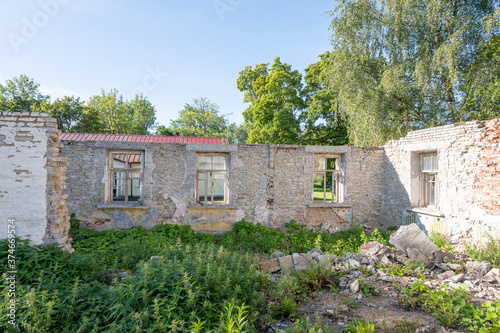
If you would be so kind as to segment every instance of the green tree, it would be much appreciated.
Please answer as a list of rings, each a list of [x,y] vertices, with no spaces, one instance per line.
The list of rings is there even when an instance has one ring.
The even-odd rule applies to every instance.
[[[185,104],[183,109],[179,112],[179,116],[176,120],[172,120],[169,129],[172,133],[179,132],[181,136],[210,137],[226,137],[227,133],[226,123],[224,117],[219,115],[219,108],[217,104],[210,102],[210,100],[206,98],[202,98],[198,99],[193,99],[193,104]]]
[[[40,106],[33,109],[32,111],[49,113],[52,117],[56,119],[58,128],[60,130],[63,132],[70,132],[72,127],[81,121],[84,113],[85,107],[86,109],[84,102],[81,102],[79,98],[65,96],[65,97],[61,99],[56,99],[53,103],[47,102],[42,102]]]
[[[302,97],[302,75],[296,70],[292,70],[291,66],[281,62],[278,56],[270,68],[268,63],[256,65],[253,69],[250,65],[238,74],[237,85],[238,89],[244,93],[244,101],[251,104],[243,113],[245,121],[245,127],[248,132],[248,143],[289,144],[297,144],[301,135],[300,118],[302,112],[305,107],[305,103]]]
[[[39,90],[40,85],[30,78],[25,75],[20,75],[20,76],[6,81],[5,85],[0,85],[0,110],[23,112],[21,111],[31,112],[36,108],[40,107],[44,102],[48,102],[50,98],[49,96],[41,94]]]
[[[472,64],[466,71],[464,77],[464,84],[463,88],[466,95],[463,102],[465,110],[471,115],[471,119],[478,120],[485,120],[500,117],[500,35],[493,36],[492,40],[484,45],[479,49],[477,57]]]
[[[234,144],[243,144],[247,143],[248,135],[247,130],[246,132],[244,124],[238,125],[235,123],[230,123],[228,127],[228,139],[229,143]]]
[[[338,93],[338,99],[348,117],[350,142],[359,145],[383,144],[387,139],[400,137],[410,130],[468,120],[468,115],[460,106],[462,92],[459,88],[462,72],[469,67],[484,36],[483,20],[494,12],[494,0],[480,0],[476,1],[462,0],[437,1],[433,0],[341,0],[333,16],[331,27],[333,44],[332,61],[327,71],[329,88]]]
[[[325,80],[323,76],[331,62],[330,51],[319,55],[320,61],[312,64],[305,69],[306,75],[304,76],[305,86],[304,91],[307,108],[303,115],[305,123],[305,128],[302,137],[302,143],[307,145],[343,145],[348,143],[347,130],[344,117],[341,112],[342,108],[338,100],[338,95],[335,91],[326,88],[324,84]]]
[[[105,133],[116,134],[134,134],[141,135],[148,134],[148,130],[153,128],[155,124],[155,107],[145,98],[141,95],[136,95],[132,101],[128,101],[114,89],[106,93],[103,89],[100,95],[96,95],[91,97],[88,104],[88,108],[92,110],[89,114],[97,113],[105,128]]]
[[[155,135],[168,136],[173,136],[177,134],[171,130],[171,129],[163,125],[160,125],[156,127],[156,131]]]

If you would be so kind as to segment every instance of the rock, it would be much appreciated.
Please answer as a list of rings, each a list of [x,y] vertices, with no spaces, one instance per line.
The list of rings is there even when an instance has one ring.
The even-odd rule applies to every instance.
[[[486,275],[491,269],[491,263],[487,261],[470,261],[468,262],[467,262],[465,267],[466,271],[466,275],[467,275],[480,278]]]
[[[368,257],[375,256],[379,254],[379,253],[385,246],[376,241],[370,241],[372,242],[365,243],[360,246],[360,255]]]
[[[281,270],[282,273],[284,274],[288,274],[292,272],[293,268],[293,263],[292,256],[290,255],[287,256],[279,257],[277,259],[279,263]]]
[[[259,266],[262,271],[275,272],[279,271],[281,268],[278,259],[270,259],[259,264]]]
[[[350,290],[346,289],[341,291],[340,290],[339,295],[343,296],[347,296],[349,295],[349,291]]]
[[[446,271],[438,275],[438,279],[443,280],[447,279],[456,275],[454,271],[450,270],[449,270],[447,271]]]
[[[391,235],[389,242],[397,248],[403,251],[409,257],[419,262],[427,265],[432,261],[440,263],[444,257],[449,257],[453,259],[452,255],[442,250],[430,240],[428,236],[414,223],[405,226],[401,226],[398,231]]]
[[[294,268],[296,270],[304,270],[308,267],[312,265],[314,262],[311,254],[308,253],[304,254],[300,254],[294,253],[292,256]]]
[[[282,252],[278,251],[273,253],[272,253],[270,257],[270,259],[276,259],[280,257],[284,257],[286,255]]]
[[[337,256],[335,255],[319,255],[317,258],[318,261],[320,266],[325,267],[330,267],[337,263]]]
[[[342,268],[346,270],[353,271],[351,270],[356,270],[360,265],[361,264],[357,261],[353,259],[350,259],[342,263]]]
[[[408,257],[404,255],[395,255],[395,259],[400,263],[404,265],[407,265],[410,261],[411,263],[411,259]]]
[[[387,266],[391,265],[391,262],[385,254],[380,261],[383,265]]]
[[[459,283],[464,281],[465,274],[461,273],[462,274],[458,274],[450,277],[450,280],[454,283]]]
[[[482,278],[489,281],[495,281],[496,279],[500,277],[500,269],[498,268],[493,268]]]
[[[462,269],[462,265],[453,263],[448,263],[446,264],[449,269],[456,271]]]
[[[306,253],[311,254],[318,253],[322,255],[324,254],[319,248],[315,248],[311,250]]]

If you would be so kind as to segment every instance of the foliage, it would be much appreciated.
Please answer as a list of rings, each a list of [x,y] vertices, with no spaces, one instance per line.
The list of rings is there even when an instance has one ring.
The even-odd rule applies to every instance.
[[[103,89],[100,95],[91,96],[87,107],[99,115],[100,120],[104,126],[104,132],[112,134],[131,134],[144,135],[148,134],[148,130],[154,128],[156,117],[155,118],[156,108],[142,95],[136,95],[132,101],[125,100],[123,96],[118,94],[118,90],[114,89],[106,93]]]
[[[320,60],[308,66],[305,70],[306,74],[304,77],[305,87],[303,91],[305,98],[307,108],[302,116],[305,122],[305,128],[301,140],[301,144],[312,145],[343,145],[348,143],[346,123],[346,120],[341,111],[342,109],[340,104],[337,100],[337,93],[324,86],[325,79],[323,76],[327,67],[331,65],[330,52],[319,55]]]
[[[168,127],[167,127],[164,125],[160,125],[156,127],[156,130],[155,135],[168,136],[174,136],[177,134],[173,130]]]
[[[374,333],[378,331],[376,327],[374,322],[370,321],[366,321],[363,319],[356,319],[358,320],[351,321],[348,326],[345,330],[344,332],[349,333]]]
[[[486,120],[500,117],[500,34],[492,37],[490,41],[481,46],[477,52],[477,56],[469,68],[465,71],[463,87],[466,95],[462,103],[465,110],[471,114],[471,120]]]
[[[442,249],[442,250],[447,251],[450,253],[454,253],[455,252],[448,239],[446,236],[440,233],[430,233],[429,235],[429,239],[435,244]]]
[[[23,112],[32,112],[36,108],[41,106],[41,104],[48,101],[49,97],[39,92],[40,85],[30,78],[25,75],[20,75],[19,77],[15,77],[6,81],[5,85],[0,85],[0,110],[4,111]]]
[[[301,133],[299,116],[305,107],[305,103],[302,97],[302,75],[296,70],[292,70],[291,65],[282,62],[277,56],[269,69],[269,63],[258,64],[254,68],[248,66],[240,72],[237,81],[237,88],[244,93],[244,101],[251,104],[243,113],[245,121],[245,126],[248,132],[248,143],[287,144],[297,144]]]
[[[105,127],[99,118],[99,116],[95,110],[87,108],[84,102],[78,98],[65,96],[63,99],[56,99],[53,103],[43,102],[40,106],[35,108],[33,111],[49,113],[57,122],[58,129],[63,132],[84,133],[97,133],[105,131]]]
[[[415,330],[421,326],[420,323],[411,320],[406,318],[401,318],[403,319],[400,319],[398,324],[395,327],[396,332],[401,333],[410,333],[415,332]]]
[[[308,315],[304,318],[296,321],[286,329],[285,333],[331,333],[332,329],[327,326],[322,326],[322,324],[318,314],[316,316],[314,326],[311,322],[311,320]]]
[[[484,244],[474,244],[471,246],[467,246],[467,252],[470,257],[474,260],[479,261],[489,261],[494,268],[500,268],[500,240],[490,237],[488,242]]]
[[[496,6],[495,0],[474,1],[460,0],[449,1],[411,0],[402,2],[398,0],[341,0],[332,15],[332,43],[334,48],[326,75],[331,89],[338,94],[338,101],[348,117],[350,143],[357,145],[381,145],[388,139],[401,137],[411,130],[463,121],[472,118],[459,106],[464,93],[459,89],[463,73],[477,56],[477,51],[482,44],[485,34],[484,22],[493,14]]]
[[[213,245],[201,244],[193,246],[179,244],[166,246],[160,259],[150,263],[144,262],[138,263],[135,275],[120,282],[117,277],[109,283],[96,280],[83,283],[79,278],[68,279],[65,267],[53,267],[46,265],[36,273],[42,272],[36,280],[26,283],[23,279],[19,282],[16,291],[16,297],[19,302],[17,313],[17,320],[20,330],[28,332],[74,332],[107,331],[111,332],[152,331],[166,331],[189,332],[189,324],[202,324],[205,329],[221,329],[225,332],[242,332],[246,324],[253,326],[257,311],[262,306],[263,298],[259,290],[261,283],[260,274],[250,267],[253,261],[251,256],[230,252]],[[0,287],[4,292],[8,287],[4,275],[0,281]],[[2,318],[6,318],[6,304],[2,303],[0,310]],[[7,323],[0,321],[0,328],[7,329]],[[235,308],[234,304],[243,304]]]
[[[179,116],[176,120],[172,120],[169,129],[174,133],[179,132],[181,136],[191,136],[198,137],[202,136],[217,137],[226,137],[227,131],[225,120],[223,116],[219,115],[219,106],[208,99],[204,97],[199,99],[193,99],[193,104],[185,104],[183,109],[179,112]]]

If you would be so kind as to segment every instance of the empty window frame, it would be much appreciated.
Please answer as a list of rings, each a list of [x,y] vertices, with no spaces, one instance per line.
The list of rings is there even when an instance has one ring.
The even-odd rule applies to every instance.
[[[228,169],[227,164],[228,154],[202,153],[196,154],[196,198],[197,202],[205,204],[228,204],[228,194],[229,190],[228,183]]]
[[[313,201],[319,201],[336,203],[340,201],[339,192],[339,178],[340,174],[339,165],[339,156],[331,155],[314,155],[314,162],[313,185]]]
[[[421,184],[421,206],[426,207],[436,207],[437,201],[437,189],[438,167],[438,161],[437,154],[421,154],[420,157],[420,166],[421,170],[420,174]]]
[[[142,195],[142,182],[144,165],[143,164],[144,152],[121,152],[116,151],[110,152],[109,159],[108,179],[111,180],[109,185],[110,189],[109,202],[122,202],[126,203],[133,202],[137,202],[141,201]]]

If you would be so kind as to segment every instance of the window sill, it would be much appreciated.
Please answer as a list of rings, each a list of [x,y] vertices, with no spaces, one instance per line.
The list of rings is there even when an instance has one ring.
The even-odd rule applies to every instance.
[[[341,203],[335,203],[317,202],[307,203],[307,207],[312,208],[329,208],[327,207],[334,208],[352,208],[352,204],[343,202]]]
[[[444,214],[437,210],[432,208],[424,207],[414,207],[406,211],[410,212],[427,215],[438,217],[444,217]]]
[[[193,205],[186,207],[189,209],[199,209],[203,210],[218,209],[224,209],[235,210],[240,209],[236,206],[234,206],[225,204],[221,204],[219,205]]]
[[[142,209],[147,210],[151,208],[149,205],[131,204],[121,204],[114,203],[110,204],[98,204],[97,207],[99,209]]]

